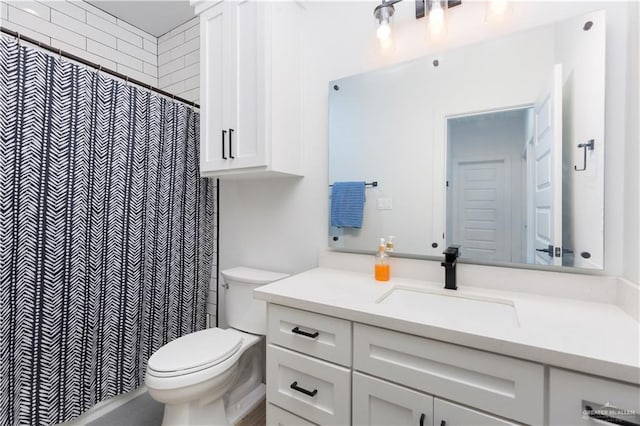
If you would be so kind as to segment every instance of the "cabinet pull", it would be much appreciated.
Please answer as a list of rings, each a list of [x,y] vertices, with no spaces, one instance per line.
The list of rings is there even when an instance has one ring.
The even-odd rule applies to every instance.
[[[295,390],[311,397],[313,397],[317,394],[318,390],[314,388],[313,392],[298,386],[298,383],[299,382],[295,381],[290,385],[291,389]]]
[[[319,336],[319,332],[317,331],[313,333],[311,333],[300,330],[298,326],[297,326],[291,330],[292,332],[293,333],[305,336],[310,338],[315,339]]]
[[[446,421],[444,420],[442,420],[440,424],[440,426],[446,426]]]
[[[424,426],[425,417],[426,417],[424,413],[422,413],[420,417],[419,426]]]
[[[640,424],[635,422],[630,421],[620,418],[607,415],[594,410],[591,406],[587,405],[584,407],[587,412],[588,417],[597,420],[617,425],[626,426],[640,426]]]
[[[225,140],[226,130],[222,130],[222,159],[226,160],[227,158],[225,151]]]
[[[233,154],[232,153],[232,137],[234,130],[235,129],[229,128],[229,155],[231,159],[233,159],[235,158]]]

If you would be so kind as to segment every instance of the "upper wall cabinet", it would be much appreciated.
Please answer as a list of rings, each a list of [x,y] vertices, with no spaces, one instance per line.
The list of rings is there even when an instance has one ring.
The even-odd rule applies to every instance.
[[[201,98],[200,172],[202,176],[219,176],[257,174],[301,175],[301,83],[300,60],[301,47],[299,31],[303,8],[296,2],[226,1],[213,2],[191,0],[200,18],[200,84]]]

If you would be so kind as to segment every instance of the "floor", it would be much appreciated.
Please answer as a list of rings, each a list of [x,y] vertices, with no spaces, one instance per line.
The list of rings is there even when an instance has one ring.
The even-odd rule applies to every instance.
[[[134,399],[94,421],[87,424],[87,426],[160,426],[162,422],[163,408],[163,404],[159,403],[151,398],[147,393],[144,394]],[[244,418],[235,426],[266,426],[266,417],[265,404],[264,402],[259,405]]]

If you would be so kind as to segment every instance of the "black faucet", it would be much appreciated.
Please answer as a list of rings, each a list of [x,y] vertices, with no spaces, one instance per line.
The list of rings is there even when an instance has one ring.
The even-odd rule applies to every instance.
[[[459,246],[449,246],[443,253],[445,256],[445,261],[440,263],[445,269],[445,289],[453,290],[457,290],[456,277],[456,271],[457,259],[459,256]]]

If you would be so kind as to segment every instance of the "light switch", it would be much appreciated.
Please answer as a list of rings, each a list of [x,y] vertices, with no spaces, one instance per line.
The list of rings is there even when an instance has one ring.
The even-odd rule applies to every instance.
[[[377,201],[377,209],[380,210],[392,210],[392,198],[378,198]]]

